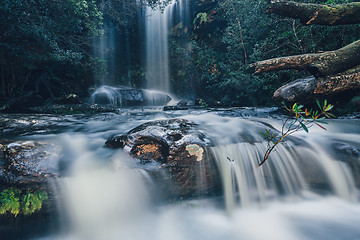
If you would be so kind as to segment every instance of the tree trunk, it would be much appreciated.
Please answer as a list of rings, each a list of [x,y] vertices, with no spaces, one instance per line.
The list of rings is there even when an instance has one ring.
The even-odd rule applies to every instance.
[[[296,102],[300,101],[304,102],[308,100],[314,99],[320,95],[329,95],[360,87],[360,66],[355,68],[344,73],[339,74],[331,76],[316,78],[313,76],[301,79],[298,79],[283,86],[276,90],[273,97],[276,99],[284,100],[288,102]]]
[[[326,25],[330,26],[334,25],[351,24],[355,24],[360,23],[360,2],[356,2],[345,4],[327,5],[317,4],[301,3],[290,1],[286,1],[277,0],[271,1],[267,11],[269,13],[274,13],[282,16],[296,19],[300,19],[301,23],[305,25],[315,24],[320,25]]]
[[[283,57],[270,59],[258,62],[251,65],[250,66],[254,68],[255,73],[259,73],[264,72],[281,70],[290,69],[307,70],[316,77],[333,75],[353,68],[360,64],[360,40],[357,41],[337,50],[314,54],[307,54]]]
[[[316,81],[314,75],[309,77],[295,80],[283,86],[276,90],[273,96],[274,99],[280,100],[284,100],[288,102],[296,102],[300,101],[303,103],[307,101],[308,99],[312,99],[314,96],[314,89],[316,85]]]
[[[321,77],[317,79],[316,84],[314,91],[315,94],[328,94],[335,93],[348,90],[350,89],[359,88],[360,86],[360,67],[357,67],[358,70],[354,72],[340,74],[333,76]]]

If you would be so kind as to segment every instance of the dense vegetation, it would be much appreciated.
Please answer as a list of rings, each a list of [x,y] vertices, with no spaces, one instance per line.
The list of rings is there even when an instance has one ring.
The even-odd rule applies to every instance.
[[[199,73],[199,81],[197,94],[211,105],[241,106],[274,104],[271,99],[274,90],[287,82],[309,74],[292,70],[255,75],[248,70],[248,64],[261,60],[275,57],[332,50],[342,47],[360,38],[360,25],[330,27],[324,26],[303,26],[296,20],[265,14],[267,5],[266,1],[262,0],[253,1],[249,0],[236,1],[232,0],[213,1],[212,10],[202,13],[203,21],[194,21],[196,25],[192,37],[192,54],[194,58],[194,63]],[[348,1],[309,1],[311,2],[331,4],[349,2]]]
[[[107,74],[106,60],[94,55],[93,42],[102,36],[109,22],[118,28],[120,33],[125,27],[129,29],[136,18],[137,4],[119,0],[110,1],[80,0],[66,0],[62,1],[54,0],[5,0],[0,2],[0,19],[1,23],[0,30],[0,76],[1,82],[0,101],[15,101],[19,104],[28,104],[47,99],[52,99],[68,93],[77,93],[85,96],[87,88],[93,84],[95,80],[103,77]],[[22,102],[22,98],[27,99]]]
[[[137,5],[147,3],[154,7],[168,2],[149,0],[142,2],[119,0],[66,0],[62,1],[52,0],[3,0],[0,4],[0,75],[1,81],[0,102],[4,102],[24,96],[32,96],[31,102],[42,102],[46,99],[53,98],[69,93],[76,93],[82,96],[86,96],[88,88],[106,78],[112,83],[140,87],[145,75],[141,51],[143,47],[144,30],[141,22],[145,17],[142,8]],[[274,57],[312,52],[318,52],[340,48],[360,38],[360,25],[330,27],[318,26],[302,26],[299,21],[265,14],[267,4],[266,0],[218,0],[200,1],[192,0],[190,5],[191,9],[191,19],[188,23],[174,22],[171,31],[170,45],[171,77],[173,88],[177,94],[201,98],[209,106],[228,106],[271,105],[273,91],[285,83],[305,75],[305,72],[287,71],[254,75],[248,69],[249,63]],[[96,54],[97,49],[92,48],[94,41],[98,41],[105,31],[109,33],[110,27],[115,35],[116,47],[106,50],[112,53],[106,55]],[[324,3],[328,4],[348,2],[347,0],[312,0],[307,2]],[[111,64],[114,70],[111,74],[108,70]]]
[[[19,96],[30,90],[36,93],[42,92],[47,97],[54,97],[56,89],[65,90],[67,85],[71,88],[87,85],[85,75],[96,67],[96,61],[91,56],[92,37],[101,33],[99,28],[102,20],[102,15],[94,1],[86,1],[68,0],[64,1],[50,0],[42,0],[38,1],[30,0],[6,0],[1,2],[0,7],[1,34],[0,38],[1,80],[1,96],[5,98]]]

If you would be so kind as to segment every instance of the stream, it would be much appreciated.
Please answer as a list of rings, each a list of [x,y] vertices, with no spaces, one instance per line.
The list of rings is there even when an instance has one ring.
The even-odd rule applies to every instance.
[[[325,131],[317,127],[312,127],[309,132],[297,132],[273,152],[271,158],[262,167],[258,167],[267,146],[260,133],[267,128],[281,129],[283,117],[275,112],[276,108],[261,108],[202,109],[177,111],[164,111],[157,107],[141,108],[121,109],[114,113],[64,115],[30,115],[4,114],[0,116],[2,126],[1,139],[11,141],[23,140],[52,142],[63,148],[61,162],[66,168],[52,185],[56,193],[58,217],[52,229],[43,229],[35,235],[19,234],[19,239],[54,240],[113,240],[117,239],[146,240],[223,240],[261,240],[266,239],[289,240],[349,240],[360,239],[360,210],[359,197],[360,175],[360,119],[339,119],[329,120]],[[148,173],[148,166],[135,161],[120,149],[115,150],[103,147],[106,140],[117,134],[125,134],[132,129],[146,122],[174,118],[185,119],[196,124],[199,131],[211,140],[211,150],[216,158],[216,167],[219,171],[222,190],[220,194],[198,197],[166,199],[157,187],[157,183]],[[4,231],[5,239],[12,239],[12,232]]]

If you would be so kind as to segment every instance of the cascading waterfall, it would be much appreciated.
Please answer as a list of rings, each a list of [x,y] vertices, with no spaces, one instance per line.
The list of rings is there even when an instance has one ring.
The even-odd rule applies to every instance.
[[[175,17],[176,22],[182,22],[182,24],[188,24],[190,18],[189,13],[188,0],[174,0],[162,10],[158,9],[154,9],[147,7],[146,13],[147,17],[146,22],[146,85],[147,89],[157,90],[169,93],[171,92],[169,58],[169,29]]]
[[[309,161],[318,166],[316,170],[316,175],[323,175],[329,191],[346,200],[353,201],[357,199],[357,190],[354,183],[351,172],[347,166],[338,162],[326,153],[326,150],[318,146],[318,151],[310,151],[304,154],[300,150],[295,151],[291,146],[287,146],[281,145],[273,152],[269,161],[265,166],[258,167],[258,163],[262,160],[263,154],[267,147],[266,143],[239,143],[230,145],[214,147],[213,150],[216,155],[217,160],[222,176],[224,191],[225,201],[228,212],[233,212],[236,207],[252,207],[258,205],[263,205],[280,198],[288,199],[291,201],[302,198],[311,190],[306,180],[318,177],[303,171],[307,168],[309,172]],[[304,148],[303,152],[307,152]]]
[[[268,146],[258,134],[267,127],[261,124],[261,120],[250,121],[242,119],[219,117],[211,114],[200,118],[192,115],[191,119],[198,121],[203,125],[208,125],[207,133],[211,135],[217,146],[212,148],[222,177],[224,191],[225,203],[229,212],[240,206],[245,207],[265,204],[273,200],[284,198],[295,200],[301,198],[308,193],[319,188],[316,184],[339,197],[351,201],[356,201],[358,194],[349,166],[331,156],[326,145],[318,143],[328,142],[323,138],[310,138],[303,142],[293,138],[297,145],[290,139],[276,148],[265,166],[258,167]],[[281,127],[277,121],[273,121],[274,126]],[[315,130],[319,137],[325,133]]]
[[[170,92],[170,76],[169,63],[168,40],[168,30],[169,26],[168,15],[170,9],[168,5],[163,11],[159,10],[152,10],[149,6],[147,9],[146,32],[146,80],[147,78],[146,87],[147,89],[160,90],[166,92]]]

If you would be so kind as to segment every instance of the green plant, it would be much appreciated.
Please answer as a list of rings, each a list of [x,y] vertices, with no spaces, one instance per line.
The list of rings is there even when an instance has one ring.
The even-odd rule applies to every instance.
[[[325,130],[327,129],[320,124],[327,124],[327,122],[323,121],[326,118],[330,118],[335,117],[332,113],[328,112],[333,109],[333,105],[327,103],[326,99],[322,105],[317,99],[316,102],[320,110],[315,110],[317,111],[307,109],[303,110],[304,106],[296,103],[293,104],[292,107],[285,107],[289,114],[289,115],[283,123],[282,128],[278,137],[271,129],[267,129],[261,134],[263,134],[268,143],[268,147],[264,155],[263,160],[259,164],[259,166],[263,165],[269,157],[271,153],[276,147],[280,143],[284,141],[286,137],[296,132],[303,130],[308,133],[309,132],[309,128],[315,125]]]
[[[25,215],[29,215],[41,209],[43,205],[44,201],[48,200],[48,196],[46,192],[42,190],[35,191],[29,190],[21,190],[13,188],[8,189],[4,190],[0,193],[0,214],[6,214],[8,211],[16,217],[20,213]]]
[[[42,207],[43,202],[48,199],[47,193],[44,191],[39,191],[35,192],[27,191],[25,195],[23,196],[22,201],[22,211],[25,215],[29,215],[41,209]]]
[[[4,190],[0,194],[0,214],[6,214],[4,213],[9,212],[14,215],[15,215],[15,217],[19,214],[20,210],[20,204],[18,196],[20,192],[19,190],[12,188]]]
[[[193,19],[194,28],[199,28],[204,22],[205,26],[208,21],[208,14],[205,12],[200,12],[200,14],[199,12],[194,20]]]

